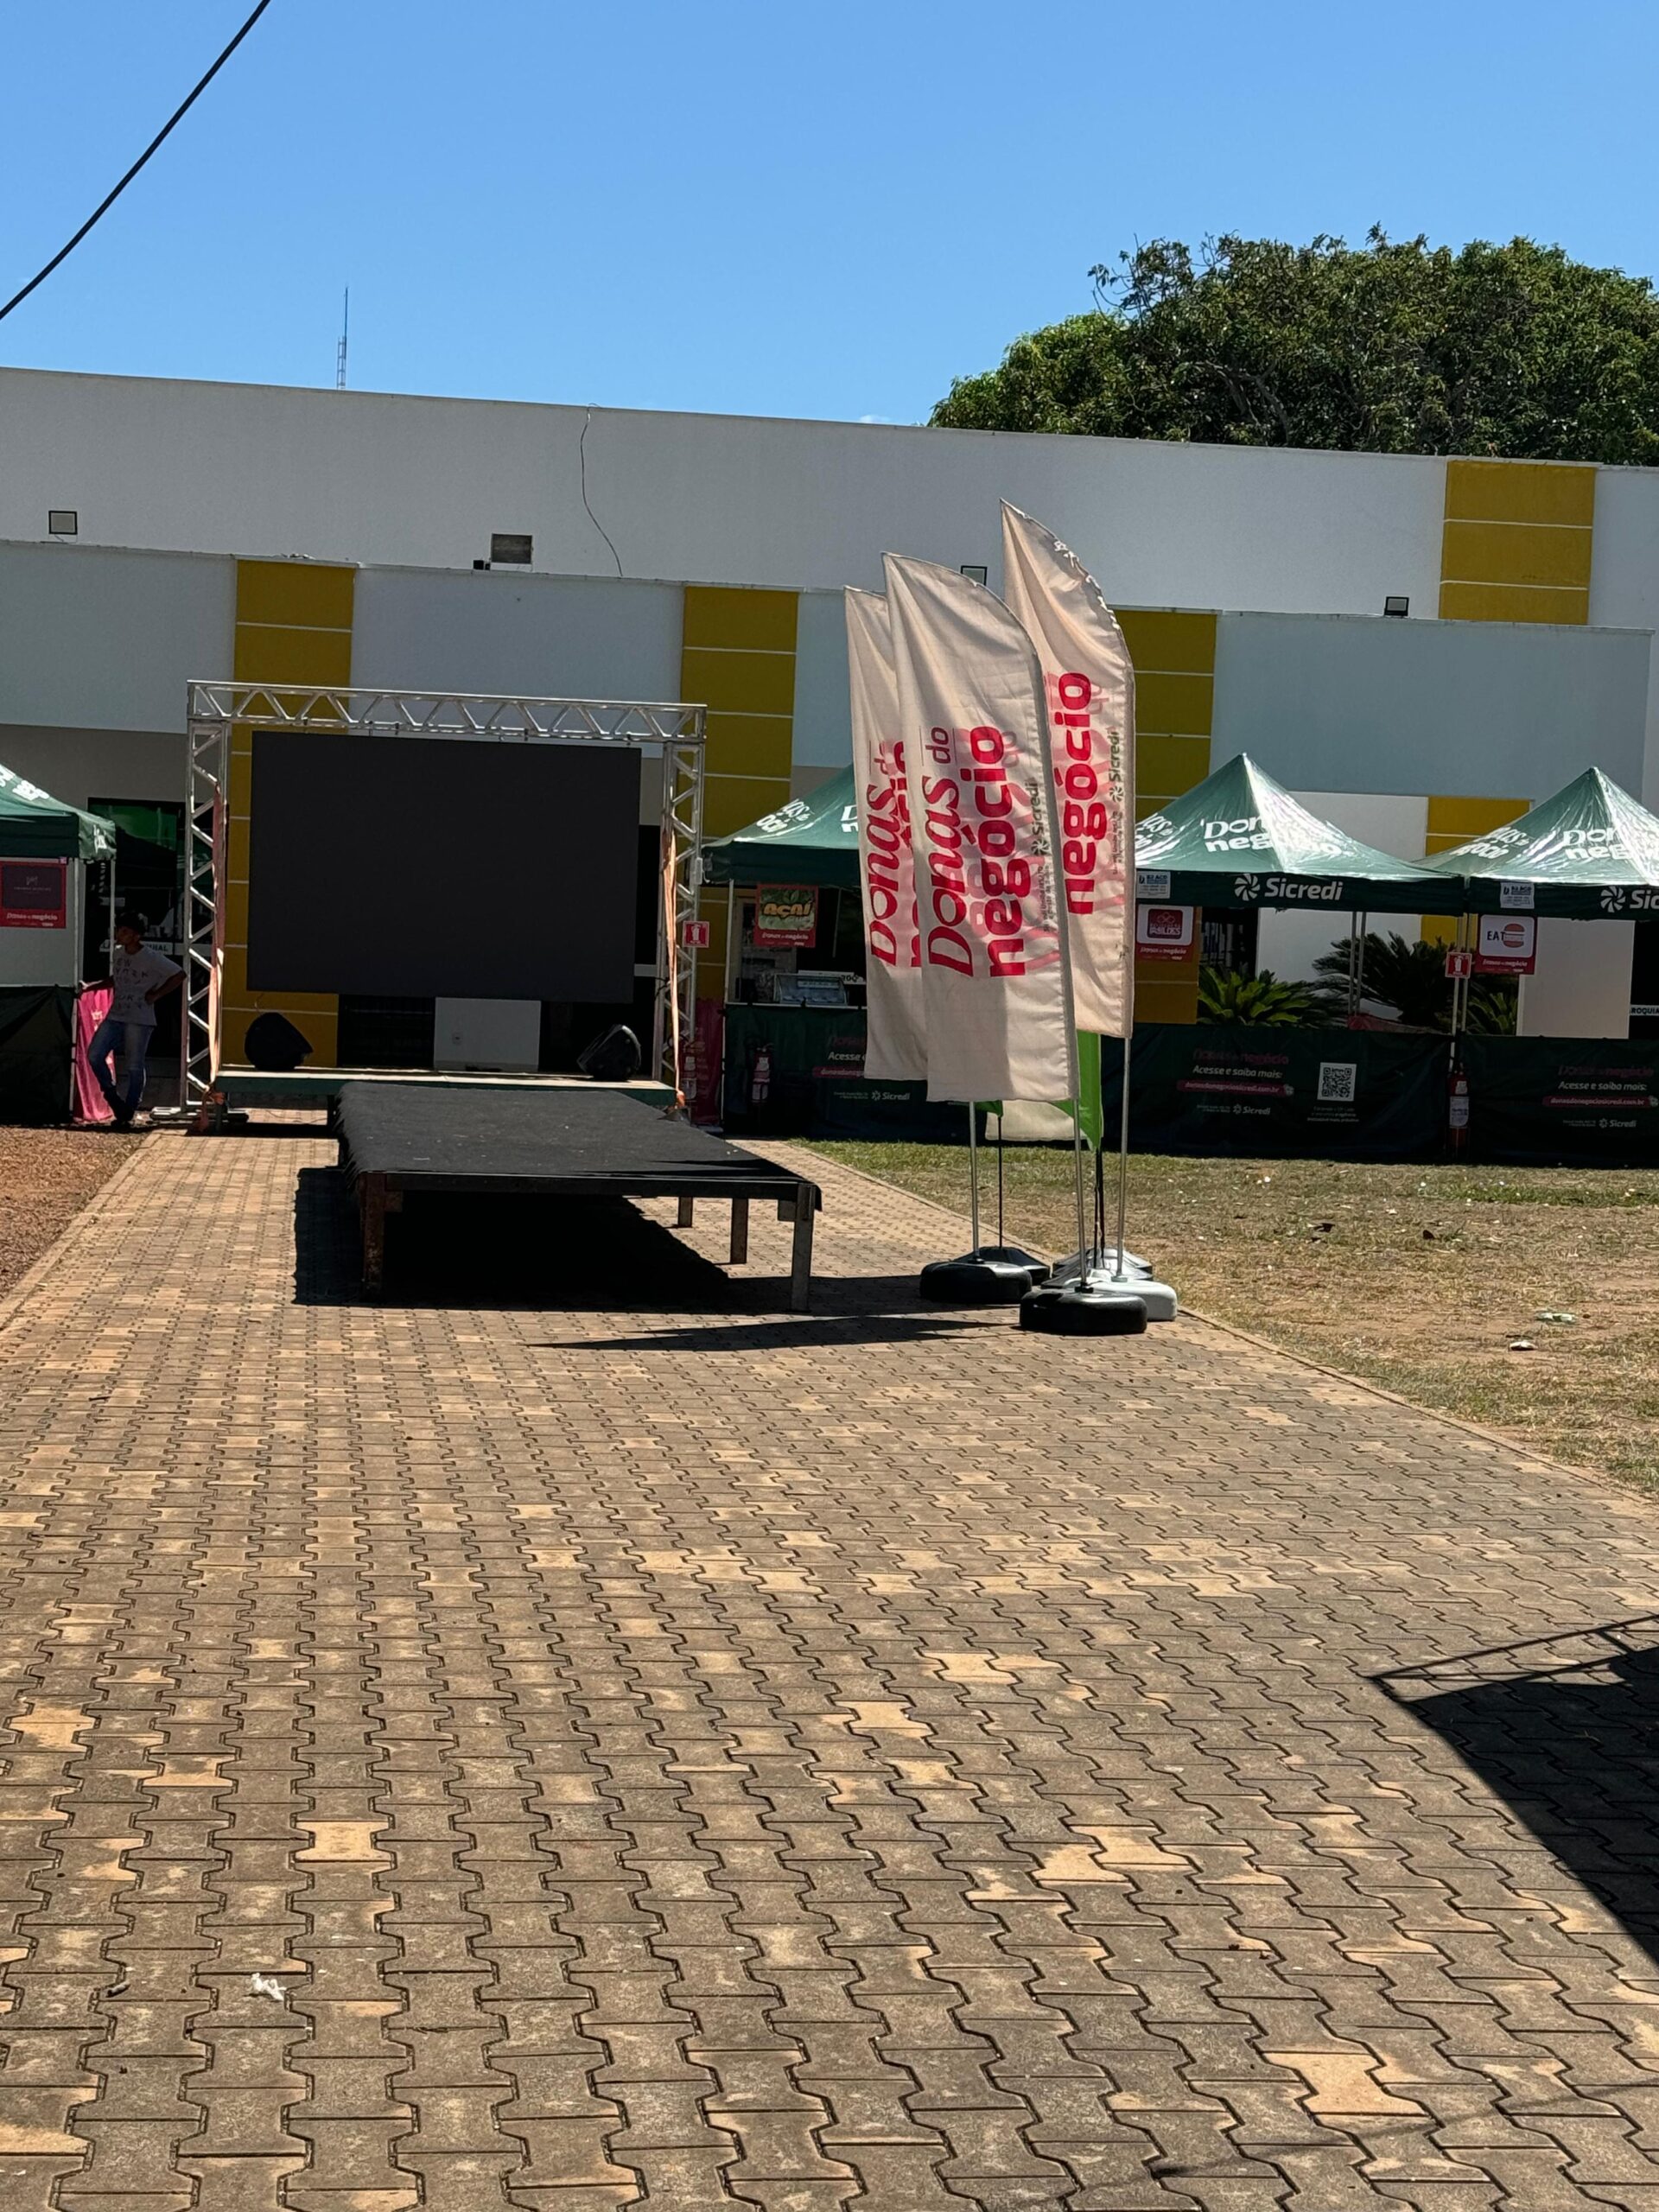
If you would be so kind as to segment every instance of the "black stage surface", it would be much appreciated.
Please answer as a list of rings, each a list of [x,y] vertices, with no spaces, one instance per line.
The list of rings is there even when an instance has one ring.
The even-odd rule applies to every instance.
[[[681,1225],[690,1223],[696,1198],[721,1198],[732,1205],[731,1259],[747,1258],[748,1201],[770,1199],[794,1226],[791,1307],[804,1312],[809,1301],[813,1221],[820,1194],[809,1180],[630,1096],[605,1089],[452,1089],[421,1084],[346,1083],[341,1085],[333,1117],[342,1162],[357,1192],[363,1224],[364,1281],[378,1287],[384,1274],[386,1215],[401,1211],[406,1195],[426,1193],[679,1198]]]

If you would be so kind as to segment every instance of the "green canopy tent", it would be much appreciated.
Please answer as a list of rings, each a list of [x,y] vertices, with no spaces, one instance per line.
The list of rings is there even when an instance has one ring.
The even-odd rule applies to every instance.
[[[1516,820],[1439,855],[1427,865],[1439,875],[1460,884],[1459,906],[1473,914],[1516,911],[1567,918],[1613,918],[1659,912],[1659,819],[1594,766]]]
[[[787,885],[857,891],[860,881],[854,771],[849,767],[808,796],[792,801],[734,834],[703,844],[702,880],[708,886]]]
[[[0,766],[0,857],[10,859],[63,858],[86,861],[113,857],[116,845],[115,827],[102,817],[61,802],[8,769]]]
[[[1206,780],[1138,824],[1135,836],[1138,898],[1209,908],[1281,907],[1397,912],[1444,912],[1446,901],[1445,881],[1425,864],[1402,860],[1355,839],[1306,809],[1246,754],[1239,753],[1215,771]]]

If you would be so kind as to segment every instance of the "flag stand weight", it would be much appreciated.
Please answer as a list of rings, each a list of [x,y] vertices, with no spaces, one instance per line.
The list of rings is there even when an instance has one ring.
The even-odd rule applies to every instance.
[[[1057,1284],[1090,1284],[1133,1291],[1146,1305],[1149,1321],[1173,1320],[1179,1311],[1179,1299],[1173,1287],[1155,1279],[1151,1262],[1126,1246],[1131,1045],[1127,1038],[1122,1044],[1122,1089],[1117,1166],[1116,1217],[1113,1243],[1106,1242],[1105,1157],[1103,1149],[1096,1149],[1093,1240],[1056,1265],[1050,1281]]]
[[[998,1243],[986,1248],[981,1242],[977,1105],[970,1102],[967,1108],[972,1248],[960,1258],[929,1263],[920,1271],[918,1294],[931,1302],[960,1306],[1018,1303],[1034,1285],[1047,1279],[1047,1264],[1022,1251]],[[1001,1233],[1002,1193],[1001,1139],[999,1132],[997,1159],[998,1186],[998,1234]]]
[[[1074,1079],[1073,1151],[1077,1236],[1077,1251],[1069,1268],[1064,1262],[1047,1283],[1033,1288],[1020,1302],[1020,1327],[1043,1332],[1075,1336],[1122,1335],[1144,1332],[1154,1312],[1147,1291],[1165,1291],[1166,1287],[1126,1272],[1122,1222],[1126,1197],[1121,1162],[1119,1233],[1113,1274],[1096,1263],[1109,1257],[1099,1247],[1100,1205],[1097,1195],[1095,1241],[1090,1240],[1086,1229],[1081,1083]],[[1079,1039],[1072,1029],[1074,1078],[1079,1055]],[[1097,1194],[1103,1195],[1097,1168],[1101,1154],[1096,1147]],[[1173,1315],[1174,1293],[1166,1292]],[[1124,1162],[1127,1151],[1127,1109],[1126,1105]],[[1170,1318],[1160,1311],[1154,1318]]]

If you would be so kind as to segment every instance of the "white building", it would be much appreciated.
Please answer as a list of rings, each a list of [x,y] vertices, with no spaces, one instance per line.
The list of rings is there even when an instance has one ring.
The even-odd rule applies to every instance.
[[[1122,615],[1137,664],[1142,805],[1183,791],[1239,748],[1367,838],[1405,853],[1441,849],[1544,797],[1592,762],[1650,803],[1659,800],[1659,472],[730,418],[0,371],[0,760],[78,804],[180,805],[186,679],[220,677],[707,702],[709,833],[737,828],[844,763],[849,747],[840,588],[878,585],[887,549],[999,574],[998,500],[1006,497],[1051,523],[1092,568]],[[1525,1026],[1623,1034],[1630,1000],[1631,931],[1626,925],[1551,925]],[[1317,951],[1304,918],[1263,920],[1262,960],[1294,974]],[[1192,976],[1165,968],[1142,984],[1148,1018],[1192,1018]],[[255,1006],[238,972],[233,898],[226,1024],[231,1046]],[[332,1010],[307,1002],[321,1060],[334,1046]]]

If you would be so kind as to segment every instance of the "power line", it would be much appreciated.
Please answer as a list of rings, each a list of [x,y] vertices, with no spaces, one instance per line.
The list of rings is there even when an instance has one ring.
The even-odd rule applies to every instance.
[[[60,251],[34,276],[0,308],[0,320],[3,320],[49,276],[86,237],[156,153],[241,43],[270,4],[271,0],[258,0],[250,16],[169,119],[94,211]]]

